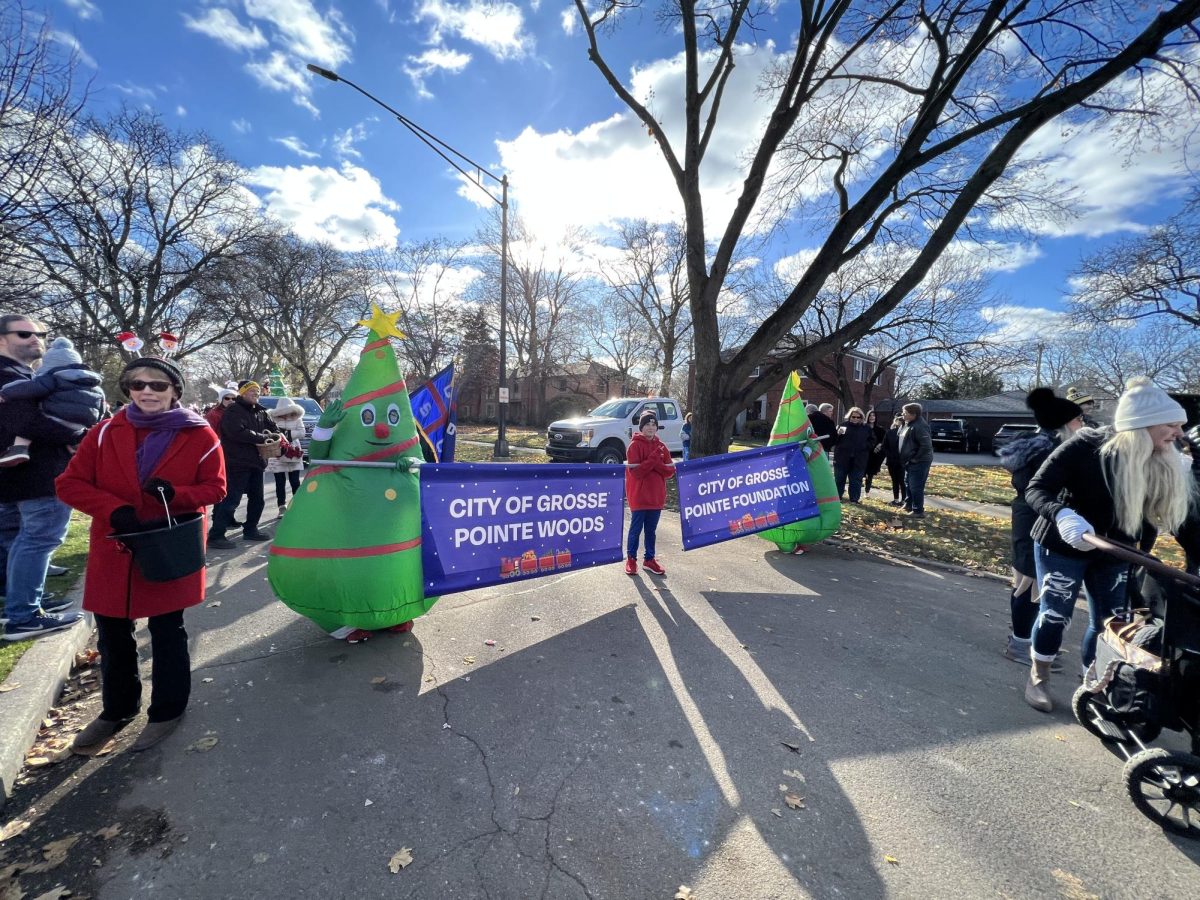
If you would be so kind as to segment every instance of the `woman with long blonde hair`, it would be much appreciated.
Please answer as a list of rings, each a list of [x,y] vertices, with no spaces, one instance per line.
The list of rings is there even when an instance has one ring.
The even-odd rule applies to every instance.
[[[1040,711],[1050,712],[1054,706],[1046,688],[1052,664],[1072,615],[1080,588],[1087,587],[1089,622],[1082,641],[1081,656],[1085,668],[1094,660],[1097,635],[1103,623],[1125,601],[1129,565],[1095,550],[1083,537],[1090,533],[1149,549],[1160,532],[1173,532],[1183,524],[1196,497],[1196,487],[1188,469],[1189,462],[1175,446],[1187,417],[1182,407],[1146,377],[1131,378],[1118,402],[1112,427],[1099,429],[1083,428],[1051,454],[1030,481],[1025,497],[1039,517],[1031,529],[1039,595],[1039,612],[1032,631],[1031,672],[1025,693],[1026,702]]]

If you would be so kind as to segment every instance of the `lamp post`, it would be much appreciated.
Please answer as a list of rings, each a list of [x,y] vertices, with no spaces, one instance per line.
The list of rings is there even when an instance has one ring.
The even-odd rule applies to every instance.
[[[355,83],[330,70],[309,63],[306,67],[308,71],[334,82],[345,83],[388,112],[427,146],[469,180],[501,208],[501,236],[499,385],[497,418],[498,430],[494,451],[494,459],[509,459],[509,447],[506,437],[507,386],[506,381],[506,342],[508,228],[508,174],[498,176],[412,121]],[[500,197],[484,186],[480,176],[486,176],[500,186]],[[460,161],[474,170],[474,176],[464,168]]]

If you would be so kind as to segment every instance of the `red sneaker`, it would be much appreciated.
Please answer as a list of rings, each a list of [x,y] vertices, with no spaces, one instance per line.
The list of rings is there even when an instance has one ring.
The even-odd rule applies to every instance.
[[[665,576],[667,573],[664,567],[654,558],[650,558],[643,561],[643,568],[647,571],[660,576]]]
[[[407,633],[412,631],[414,623],[413,619],[407,622],[389,627],[385,630],[392,633]]]
[[[370,637],[372,632],[360,629],[356,629],[345,636],[345,641],[349,644],[356,644],[366,642]]]
[[[636,558],[630,557],[626,559],[625,568],[625,573],[632,576],[637,574],[638,568]]]

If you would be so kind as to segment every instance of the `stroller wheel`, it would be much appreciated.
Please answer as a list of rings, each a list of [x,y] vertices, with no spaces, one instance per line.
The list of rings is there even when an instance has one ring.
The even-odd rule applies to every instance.
[[[1156,824],[1194,839],[1200,839],[1200,757],[1187,753],[1167,750],[1163,748],[1153,748],[1134,754],[1126,763],[1123,773],[1124,782],[1135,806]]]
[[[1094,702],[1095,695],[1082,685],[1072,694],[1071,707],[1076,721],[1090,733],[1105,742],[1110,742],[1116,740],[1113,736],[1100,728],[1094,718],[1100,714]]]

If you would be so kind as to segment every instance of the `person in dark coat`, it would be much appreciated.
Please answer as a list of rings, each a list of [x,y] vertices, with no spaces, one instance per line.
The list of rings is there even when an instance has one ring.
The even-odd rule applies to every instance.
[[[832,413],[832,406],[826,403],[819,407],[814,404],[809,404],[806,409],[810,424],[822,447],[827,455],[831,452],[837,441],[836,427],[831,417],[823,411],[827,407]]]
[[[265,443],[270,435],[278,435],[279,431],[266,409],[258,404],[261,388],[257,382],[246,380],[239,382],[237,398],[227,408],[221,420],[220,434],[225,463],[228,486],[225,498],[214,511],[208,546],[217,549],[233,549],[236,545],[225,537],[226,530],[234,526],[234,514],[243,496],[247,496],[247,510],[242,527],[245,540],[260,542],[270,540],[269,536],[259,531],[258,527],[264,508],[264,476],[266,461],[259,452],[258,445]]]
[[[62,543],[68,531],[71,510],[55,496],[54,481],[70,461],[70,446],[77,441],[77,428],[53,421],[34,406],[25,421],[14,421],[15,417],[0,414],[0,446],[8,446],[20,433],[32,439],[28,463],[12,468],[0,469],[0,586],[4,591],[4,640],[25,640],[68,628],[83,617],[78,611],[67,611],[71,600],[47,597],[44,590],[51,555]],[[31,366],[44,356],[46,329],[41,323],[21,314],[0,314],[0,386],[33,380],[34,372]]]
[[[1176,532],[1176,538],[1185,552],[1186,570],[1195,575],[1200,575],[1200,503],[1195,503],[1186,520]],[[1185,438],[1190,448],[1191,460],[1191,474],[1200,494],[1200,424],[1190,429]]]
[[[848,412],[846,420],[837,428],[837,447],[834,467],[835,479],[840,500],[844,499],[848,480],[850,502],[856,504],[860,502],[862,483],[869,461],[875,438],[873,431],[865,422],[865,415],[860,407],[852,407]]]
[[[184,383],[181,370],[170,360],[148,357],[131,361],[121,374],[120,386],[133,402],[87,435],[55,486],[62,501],[92,517],[82,606],[96,618],[100,659],[102,708],[99,716],[77,735],[73,745],[80,750],[99,747],[136,717],[142,694],[134,620],[147,617],[153,658],[151,701],[147,725],[131,747],[138,751],[154,746],[177,728],[190,696],[190,660],[182,610],[204,601],[206,576],[204,567],[174,580],[157,582],[146,580],[129,552],[109,536],[162,527],[166,516],[165,502],[172,516],[203,512],[225,495],[224,464],[219,441],[201,415],[178,405]]]
[[[1032,528],[1040,607],[1032,632],[1032,666],[1025,692],[1026,702],[1040,711],[1050,712],[1054,705],[1047,691],[1051,663],[1059,649],[1080,590],[1086,586],[1090,621],[1083,637],[1081,652],[1083,666],[1093,664],[1097,636],[1104,620],[1125,602],[1130,565],[1096,550],[1084,537],[1092,534],[1151,549],[1159,532],[1175,532],[1186,520],[1195,498],[1195,484],[1176,445],[1187,415],[1181,406],[1147,378],[1131,378],[1118,402],[1112,427],[1100,429],[1083,428],[1051,453],[1030,481],[1024,497],[1039,517]]]
[[[891,427],[886,431],[883,442],[883,456],[887,466],[892,486],[893,499],[889,504],[893,506],[904,506],[907,495],[904,478],[904,469],[900,459],[899,446],[899,434],[904,422],[903,416],[896,416],[893,421]]]
[[[904,424],[899,433],[899,456],[904,469],[907,495],[904,508],[915,518],[924,518],[924,491],[933,459],[933,452],[930,428],[922,416],[922,407],[917,403],[907,403],[902,408]]]
[[[1013,577],[1010,598],[1011,630],[1004,653],[1007,658],[1022,665],[1030,665],[1031,633],[1038,611],[1038,600],[1032,593],[1037,578],[1034,557],[1034,545],[1030,532],[1037,519],[1037,514],[1025,500],[1025,492],[1032,477],[1056,447],[1083,426],[1082,411],[1077,404],[1057,396],[1048,388],[1037,388],[1026,397],[1026,405],[1033,411],[1038,430],[1003,447],[1000,452],[1001,463],[1010,473],[1015,495],[1011,503],[1011,540]],[[1052,672],[1062,671],[1057,659],[1052,666]]]
[[[868,461],[866,472],[864,494],[869,495],[873,485],[873,481],[880,471],[885,459],[884,446],[884,439],[886,435],[886,429],[877,422],[877,413],[872,409],[866,413],[866,424],[871,428],[873,441]]]

